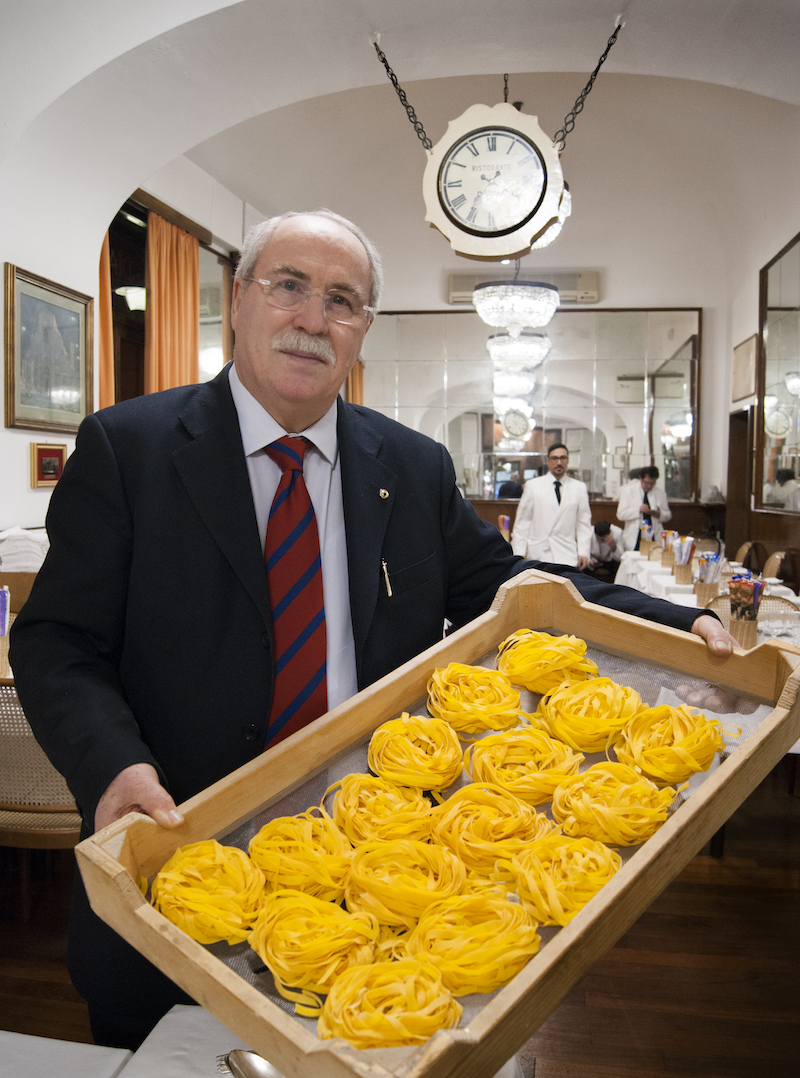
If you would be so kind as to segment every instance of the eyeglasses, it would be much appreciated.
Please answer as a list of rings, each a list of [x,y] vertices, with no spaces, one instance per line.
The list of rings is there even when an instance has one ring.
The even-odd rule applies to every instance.
[[[557,455],[552,455],[548,457],[548,461],[549,460],[556,463],[563,463],[568,462],[569,458],[568,455],[563,455],[555,456]]]
[[[323,292],[313,291],[302,281],[292,277],[280,278],[274,281],[243,276],[241,280],[257,283],[261,286],[266,302],[273,307],[288,310],[297,310],[303,307],[313,295],[322,297],[325,317],[330,321],[346,325],[359,325],[375,313],[375,308],[358,303],[356,297],[345,291],[334,289]]]

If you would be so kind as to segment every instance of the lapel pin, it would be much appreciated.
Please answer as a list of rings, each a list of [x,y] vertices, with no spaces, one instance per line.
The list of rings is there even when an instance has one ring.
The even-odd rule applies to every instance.
[[[389,497],[389,493],[386,489],[382,488],[381,488],[379,492],[379,494],[380,498],[384,500],[388,498]]]

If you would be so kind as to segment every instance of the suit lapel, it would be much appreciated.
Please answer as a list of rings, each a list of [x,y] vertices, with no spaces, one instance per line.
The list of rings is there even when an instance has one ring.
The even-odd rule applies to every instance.
[[[236,411],[230,392],[227,369],[211,382],[201,387],[179,418],[193,440],[173,453],[173,461],[195,509],[256,606],[267,625],[272,625],[266,576],[250,486]]]
[[[368,415],[339,400],[338,434],[349,573],[350,602],[357,661],[359,669],[368,630],[373,616],[383,578],[381,574],[381,552],[386,531],[395,500],[398,476],[377,458],[383,438],[369,420]]]

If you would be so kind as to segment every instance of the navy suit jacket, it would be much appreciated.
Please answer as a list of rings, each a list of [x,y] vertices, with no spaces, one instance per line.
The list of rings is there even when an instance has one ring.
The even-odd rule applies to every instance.
[[[87,417],[53,496],[47,520],[52,547],[12,632],[11,660],[22,705],[40,743],[66,779],[90,828],[97,801],[116,774],[133,763],[151,762],[178,803],[259,754],[263,746],[272,690],[272,627],[266,576],[237,418],[226,370],[212,382],[138,398]],[[487,610],[501,582],[534,564],[515,557],[497,529],[480,520],[458,491],[450,457],[441,445],[372,411],[340,402],[338,427],[349,568],[350,596],[359,688],[363,688],[440,639],[445,617],[458,627]],[[587,598],[688,630],[698,613],[600,582],[561,566]],[[381,563],[386,562],[392,594],[387,591]]]

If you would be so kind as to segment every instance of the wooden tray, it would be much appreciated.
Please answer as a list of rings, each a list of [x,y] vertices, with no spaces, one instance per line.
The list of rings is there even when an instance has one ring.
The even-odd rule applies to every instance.
[[[177,831],[163,830],[147,817],[132,813],[79,845],[76,852],[92,906],[102,918],[235,1033],[290,1078],[489,1078],[539,1028],[574,984],[611,947],[740,804],[800,736],[800,652],[771,641],[723,660],[710,655],[701,639],[583,602],[571,583],[532,569],[503,587],[486,614],[268,752],[187,801],[182,807],[187,823]],[[472,663],[521,626],[575,633],[598,649],[718,683],[773,705],[768,715],[729,757],[708,775],[693,794],[569,925],[557,932],[537,956],[463,1028],[440,1032],[419,1048],[356,1050],[340,1040],[322,1041],[207,950],[172,925],[145,901],[137,882],[154,874],[180,844],[227,834],[368,739],[376,727],[423,697],[431,671],[452,661]]]

